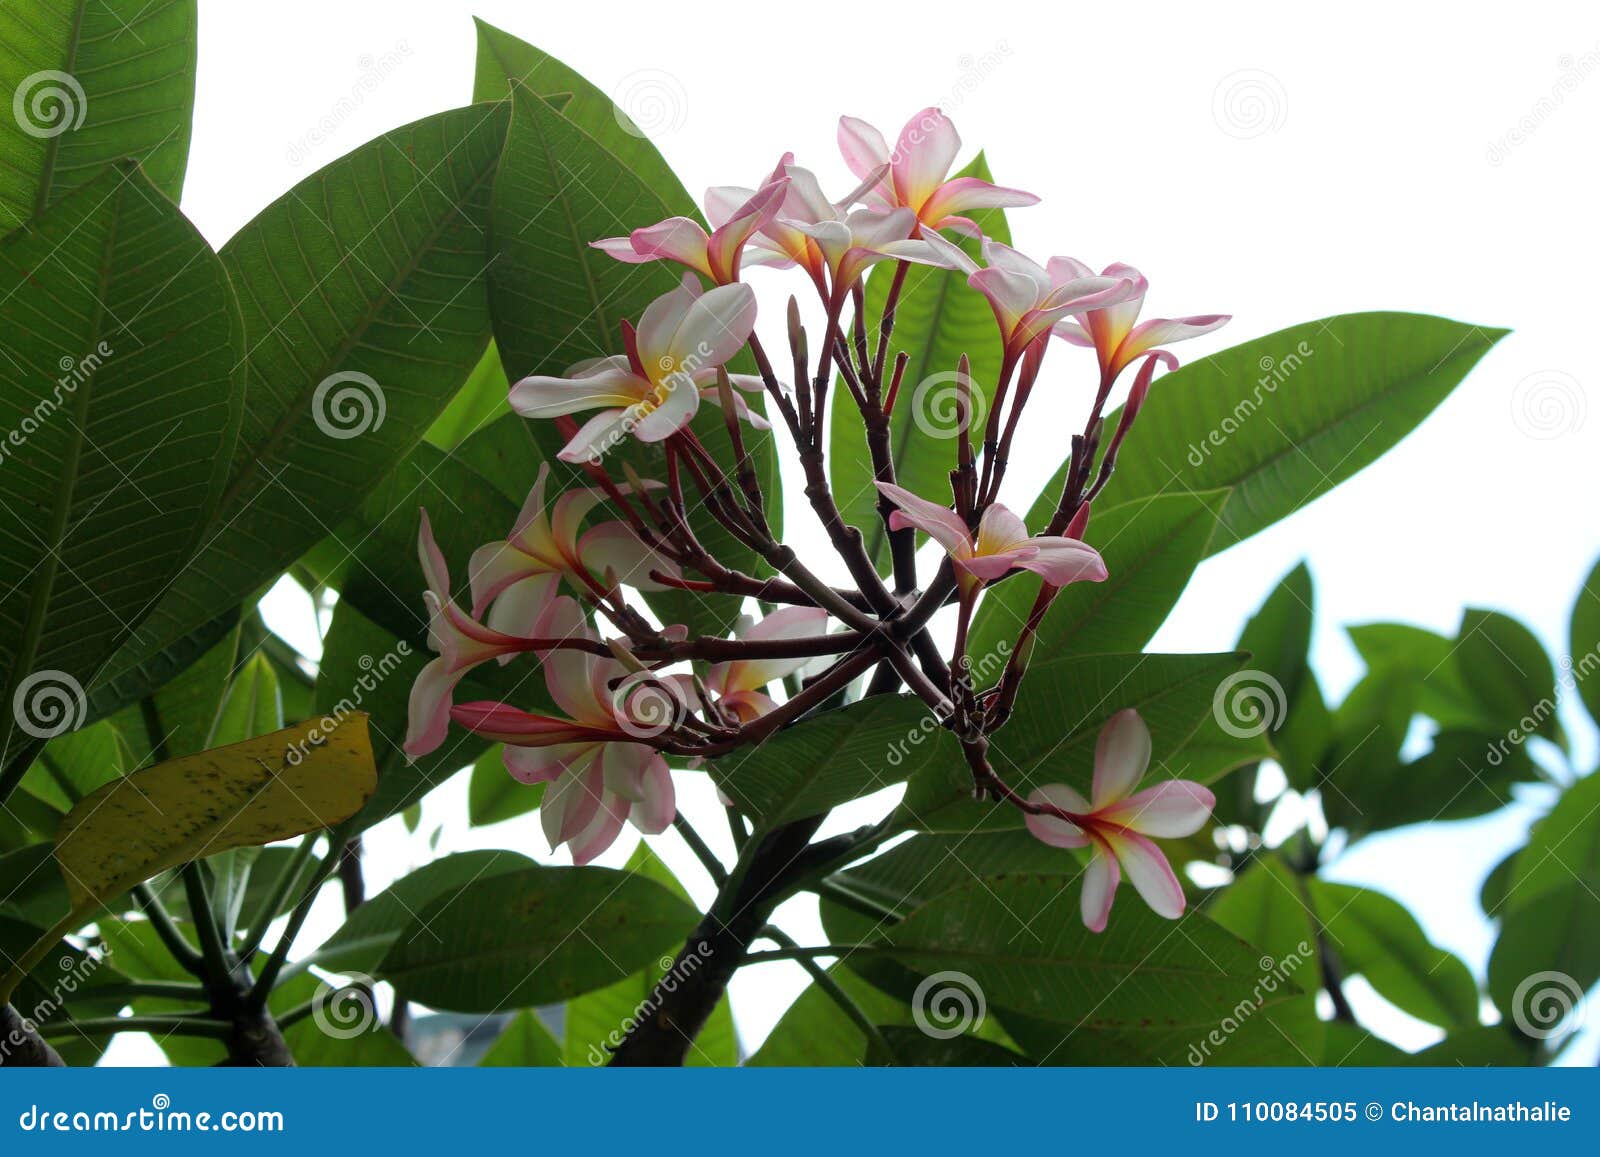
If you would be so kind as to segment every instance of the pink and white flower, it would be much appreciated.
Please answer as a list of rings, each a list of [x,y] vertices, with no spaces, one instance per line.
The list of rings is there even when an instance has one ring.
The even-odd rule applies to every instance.
[[[745,724],[773,710],[778,704],[764,690],[769,684],[801,670],[814,660],[808,657],[786,659],[739,659],[713,665],[706,674],[704,684],[719,708],[739,724]],[[773,612],[737,635],[742,641],[762,642],[813,637],[827,633],[828,613],[820,608],[786,607]]]
[[[584,585],[583,574],[602,580],[610,573],[619,582],[642,591],[666,589],[649,577],[652,571],[677,576],[677,565],[645,544],[626,523],[611,520],[582,531],[583,520],[606,495],[594,488],[578,488],[566,491],[549,507],[546,496],[550,467],[542,463],[537,478],[507,538],[479,547],[469,561],[473,617],[482,619],[487,609],[487,627],[511,635],[527,635],[557,595],[563,576],[576,585]]]
[[[708,217],[715,226],[709,234],[699,223],[685,216],[671,217],[655,225],[634,230],[628,237],[607,238],[590,244],[624,262],[635,264],[656,260],[671,260],[707,277],[719,286],[739,281],[742,253],[756,232],[771,221],[784,202],[790,181],[784,176],[777,176],[724,213],[722,202],[708,194]]]
[[[935,229],[958,223],[976,231],[976,226],[962,215],[976,209],[1028,206],[1038,202],[1036,195],[969,177],[947,178],[962,144],[953,123],[935,106],[917,112],[903,127],[892,154],[881,132],[855,117],[841,117],[837,140],[847,165],[858,178],[873,182],[865,195],[868,204],[882,209],[909,208],[922,226]]]
[[[508,399],[513,410],[528,418],[551,418],[598,409],[557,456],[565,462],[594,461],[631,435],[645,442],[661,442],[687,425],[697,412],[704,390],[715,393],[716,372],[745,345],[753,329],[757,309],[753,292],[744,284],[722,285],[703,293],[694,275],[686,274],[681,286],[657,299],[644,311],[637,330],[624,326],[627,353],[580,363],[565,377],[533,375],[512,385]],[[735,382],[750,389],[748,379]]]
[[[921,238],[896,249],[899,256],[966,272],[969,284],[985,296],[997,319],[1007,353],[1015,357],[1065,318],[1111,307],[1140,292],[1132,277],[1084,274],[1078,263],[1069,258],[1055,257],[1042,267],[1012,247],[985,237],[982,242],[983,265],[932,229],[924,227]]]
[[[1183,889],[1165,855],[1151,838],[1182,838],[1201,830],[1216,804],[1211,790],[1188,780],[1169,780],[1135,793],[1151,757],[1151,735],[1136,710],[1128,709],[1116,713],[1101,730],[1096,744],[1091,803],[1069,785],[1044,785],[1030,793],[1029,802],[1049,805],[1070,816],[1028,815],[1025,824],[1035,837],[1052,846],[1074,849],[1092,847],[1093,855],[1084,876],[1081,898],[1083,923],[1093,932],[1103,932],[1123,873],[1154,912],[1174,920],[1186,909]]]
[[[1137,324],[1148,287],[1147,279],[1134,267],[1119,262],[1105,267],[1101,276],[1132,281],[1132,292],[1128,297],[1104,308],[1099,308],[1084,314],[1081,324],[1066,319],[1056,324],[1054,332],[1073,344],[1096,349],[1104,377],[1112,381],[1127,366],[1142,356],[1153,353],[1162,354],[1170,369],[1176,366],[1176,359],[1159,347],[1214,331],[1229,321],[1232,315],[1196,315],[1173,319],[1153,319]],[[1094,273],[1087,265],[1070,258],[1056,258],[1075,277],[1090,277]]]
[[[427,512],[422,510],[419,532],[419,556],[427,587],[423,597],[429,611],[428,641],[437,655],[420,672],[410,691],[407,734],[402,747],[408,757],[415,758],[437,750],[446,736],[454,689],[470,670],[493,659],[506,659],[528,649],[523,639],[487,627],[461,609],[451,596],[447,563],[434,538]]]
[[[676,816],[674,789],[668,765],[658,750],[639,739],[658,725],[643,726],[629,714],[626,693],[613,689],[612,683],[626,680],[630,672],[620,662],[571,649],[557,649],[540,654],[550,696],[567,717],[533,714],[500,702],[484,701],[455,706],[450,716],[475,733],[505,745],[503,759],[509,773],[522,784],[547,784],[540,808],[541,825],[552,848],[568,844],[575,864],[587,864],[611,846],[627,821],[646,834],[661,833]],[[537,626],[541,637],[595,639],[575,601],[564,596],[556,599]]]
[[[1030,536],[1024,521],[1002,504],[992,503],[984,512],[975,536],[956,512],[922,498],[895,484],[878,482],[878,490],[899,508],[890,516],[890,530],[913,527],[927,533],[944,548],[952,562],[959,587],[968,598],[987,583],[1018,567],[1039,574],[1046,583],[1057,588],[1078,581],[1103,581],[1108,575],[1102,558],[1096,550],[1078,539],[1058,536]]]

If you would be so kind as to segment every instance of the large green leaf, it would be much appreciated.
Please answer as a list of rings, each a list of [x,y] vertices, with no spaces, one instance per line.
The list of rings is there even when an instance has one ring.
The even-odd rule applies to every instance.
[[[0,714],[1,749],[13,767],[45,737],[85,722],[85,691],[99,679],[106,660],[159,599],[196,546],[201,527],[217,507],[243,404],[243,335],[228,275],[196,229],[131,166],[115,166],[0,243],[0,428],[10,431],[0,456],[0,556],[6,576],[0,595],[0,685],[5,702],[25,708]],[[9,785],[0,772],[0,799]]]
[[[1319,986],[1316,979],[1316,925],[1303,880],[1279,855],[1263,852],[1208,904],[1204,911],[1216,923],[1262,951],[1276,963],[1294,960],[1307,967],[1300,985],[1314,992]]]
[[[896,310],[894,331],[885,365],[892,368],[897,354],[904,352],[909,359],[890,424],[891,451],[898,484],[941,504],[949,499],[949,472],[956,464],[956,371],[961,354],[969,356],[975,418],[973,440],[981,446],[984,421],[1000,369],[1002,345],[994,314],[983,296],[966,284],[966,273],[911,264]],[[846,521],[862,529],[868,554],[883,569],[889,559],[887,530],[876,509],[878,498],[861,415],[841,383],[834,396],[829,437],[829,474],[835,499]],[[896,264],[884,263],[869,276],[864,296],[868,329],[874,343]],[[1002,210],[993,208],[973,215],[987,237],[1006,244],[1012,239]],[[993,178],[981,153],[958,175],[988,180]],[[978,243],[964,239],[963,246],[975,255]]]
[[[489,189],[506,123],[502,106],[473,106],[436,115],[390,132],[310,176],[245,226],[221,253],[240,298],[250,339],[248,408],[221,507],[195,560],[181,573],[137,639],[116,658],[118,671],[160,651],[270,579],[329,532],[419,439],[479,361],[489,334],[484,275]]]
[[[943,893],[989,875],[1016,873],[1077,875],[1082,866],[1071,854],[1045,844],[1023,830],[986,831],[957,834],[920,834],[861,864],[831,877],[829,883],[872,903],[903,913]]]
[[[1362,975],[1384,997],[1404,1011],[1423,1020],[1451,1028],[1477,1025],[1479,998],[1477,986],[1465,964],[1457,956],[1431,943],[1415,918],[1404,906],[1382,893],[1314,878],[1306,881],[1317,918],[1346,971]]]
[[[1563,1000],[1569,1009],[1600,976],[1600,854],[1600,774],[1592,774],[1571,785],[1533,831],[1525,848],[1517,854],[1503,901],[1492,915],[1501,917],[1501,930],[1489,963],[1489,990],[1499,1010],[1531,1035],[1555,1031],[1555,1013]]]
[[[1413,688],[1416,710],[1433,719],[1443,728],[1482,728],[1483,713],[1480,702],[1467,687],[1457,663],[1455,643],[1451,638],[1411,624],[1379,622],[1348,627],[1347,632],[1363,660],[1374,674],[1395,674],[1406,685]]]
[[[1215,554],[1301,508],[1379,457],[1422,421],[1505,332],[1424,315],[1377,312],[1343,315],[1291,327],[1193,362],[1157,381],[1118,457],[1116,472],[1100,501],[1107,506],[1154,494],[1232,488],[1207,554]],[[1030,525],[1041,524],[1053,510],[1065,477],[1065,465],[1046,486],[1031,512]],[[1105,425],[1114,429],[1118,416],[1111,415]]]
[[[196,0],[158,0],[137,4],[116,4],[86,0],[9,0],[0,10],[0,92],[13,95],[13,117],[0,117],[0,233],[4,233],[95,178],[102,166],[123,158],[136,158],[154,186],[175,203],[182,190],[190,143],[196,68]]]
[[[1176,927],[1129,898],[1115,908],[1107,931],[1097,935],[1083,926],[1073,888],[1059,877],[997,876],[946,892],[885,931],[883,952],[925,974],[959,969],[991,1005],[1059,1024],[1118,1030],[1206,1029],[1243,1001],[1260,1013],[1299,994],[1292,980],[1269,992],[1260,983],[1266,970],[1258,952],[1200,915],[1189,914]]]
[[[507,1025],[479,1061],[479,1067],[554,1067],[563,1064],[560,1044],[553,1037],[536,1012],[530,1009],[518,1012]]]
[[[438,902],[457,899],[475,881],[535,866],[528,857],[513,851],[483,850],[453,854],[426,865],[400,879],[356,909],[345,922],[315,953],[314,960],[319,966],[335,972],[374,972],[407,930],[417,912]],[[433,934],[426,926],[414,930],[425,939],[431,939]]]
[[[1163,494],[1095,512],[1086,538],[1105,559],[1109,578],[1100,583],[1076,583],[1062,589],[1039,627],[1036,655],[1043,656],[1141,651],[1165,620],[1205,553],[1227,492],[1220,491],[1203,494]],[[976,664],[1014,640],[1030,612],[1041,584],[1033,575],[1017,574],[987,592],[975,617],[968,648]]]
[[[660,261],[630,266],[592,248],[589,243],[679,214],[693,215],[693,207],[641,174],[578,123],[567,119],[545,97],[519,84],[513,96],[514,113],[493,195],[492,253],[488,271],[495,340],[508,376],[514,381],[532,373],[561,374],[577,362],[621,350],[620,321],[637,320],[652,300],[677,286],[680,272]],[[651,600],[660,615],[703,632],[720,633],[730,625],[738,610],[734,600],[681,594]],[[733,566],[750,569],[757,559],[697,503],[691,503],[691,523],[711,553]],[[775,517],[781,508],[771,435],[747,429],[743,435]],[[661,479],[664,449],[631,439],[608,456],[608,469],[620,476],[623,462],[631,463],[645,478]],[[695,432],[731,474],[731,447],[719,407],[705,404],[693,423]],[[561,488],[584,478],[578,468],[554,461],[563,441],[554,422],[540,421],[530,427]]]
[[[960,760],[959,745],[920,699],[903,695],[881,695],[823,714],[781,730],[761,744],[738,750],[711,763],[711,776],[738,808],[767,828],[809,815],[820,814],[837,805],[899,782],[913,769],[926,763],[945,764]]]
[[[1464,613],[1455,646],[1454,660],[1465,684],[1485,710],[1485,730],[1514,732],[1524,738],[1534,733],[1559,743],[1565,742],[1556,712],[1555,672],[1549,655],[1530,629],[1508,615],[1469,607]]]
[[[1060,781],[1088,791],[1095,743],[1102,725],[1121,709],[1136,708],[1153,734],[1150,777],[1210,780],[1229,768],[1267,753],[1261,736],[1231,737],[1218,731],[1204,732],[1213,748],[1202,761],[1190,757],[1184,749],[1211,716],[1218,686],[1244,662],[1240,653],[1206,655],[1094,655],[1072,656],[1032,663],[1012,718],[991,743],[991,763],[1012,788],[1025,794],[1034,786]],[[899,810],[902,823],[919,830],[964,833],[980,827],[1022,827],[1022,814],[1013,808],[971,801],[971,773],[962,759],[919,760]]]
[[[113,715],[109,721],[125,738],[139,764],[154,758],[188,755],[212,745],[210,739],[239,651],[239,632],[234,629],[165,684]],[[238,734],[223,742],[249,737]]]
[[[406,998],[457,1011],[488,1012],[550,1003],[612,984],[676,949],[699,921],[696,911],[659,884],[635,874],[590,866],[581,868],[532,867],[477,879],[456,894],[439,898],[420,909],[383,960],[378,971]]]
[[[1466,819],[1496,810],[1512,800],[1512,784],[1538,780],[1539,773],[1524,745],[1510,743],[1504,735],[1469,731],[1447,731],[1437,734],[1432,750],[1405,764],[1383,756],[1377,748],[1357,747],[1331,767],[1322,781],[1323,803],[1329,822],[1358,833],[1417,823]]]
[[[1570,668],[1564,672],[1567,686],[1575,686],[1592,719],[1600,724],[1600,678],[1593,678],[1600,663],[1600,563],[1596,564],[1580,588],[1571,614],[1569,638],[1569,654]]]

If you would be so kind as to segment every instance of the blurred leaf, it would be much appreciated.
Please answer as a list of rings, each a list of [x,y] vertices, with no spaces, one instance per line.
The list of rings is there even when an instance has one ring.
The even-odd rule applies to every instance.
[[[1446,728],[1482,726],[1482,708],[1464,682],[1455,659],[1455,645],[1453,639],[1410,624],[1373,623],[1347,627],[1347,632],[1368,667],[1386,677],[1400,676],[1413,690],[1416,709]]]
[[[1227,492],[1221,490],[1198,494],[1164,494],[1094,512],[1086,539],[1103,554],[1109,577],[1102,583],[1077,583],[1063,588],[1040,625],[1036,654],[1042,658],[1074,654],[1134,652],[1145,647],[1171,611],[1205,552]],[[1041,582],[1024,572],[987,591],[975,618],[968,652],[974,656],[986,656],[1013,640],[1028,618]]]
[[[1301,977],[1300,986],[1313,993],[1322,988],[1316,955],[1317,926],[1302,883],[1296,872],[1277,853],[1261,852],[1203,911],[1216,923],[1265,953],[1280,968],[1288,964]]]
[[[189,151],[196,72],[196,3],[192,0],[130,6],[71,0],[9,0],[0,11],[0,89],[14,95],[15,116],[0,121],[0,234],[8,231],[98,175],[103,166],[126,157],[136,158],[154,188],[175,204],[180,198]]]
[[[918,834],[867,861],[830,877],[830,882],[871,903],[906,912],[947,891],[991,875],[1033,872],[1042,875],[1077,876],[1082,864],[1070,853],[1043,843],[1024,830],[956,834]]]
[[[1536,781],[1540,774],[1523,746],[1510,744],[1503,736],[1451,731],[1436,735],[1433,749],[1405,765],[1353,756],[1324,783],[1324,805],[1329,821],[1358,833],[1418,823],[1467,819],[1496,810],[1510,802],[1513,783]]]
[[[116,672],[167,647],[290,565],[341,520],[419,439],[479,361],[489,336],[484,271],[489,189],[505,130],[506,111],[495,105],[444,112],[387,133],[312,174],[237,232],[221,252],[250,333],[248,407],[223,500],[202,551],[169,588],[149,620],[116,659]]]
[[[561,1047],[535,1011],[528,1009],[517,1013],[480,1059],[479,1067],[553,1067],[563,1065]]]
[[[1502,613],[1469,608],[1465,611],[1456,642],[1454,660],[1468,689],[1475,695],[1486,711],[1483,730],[1504,730],[1522,735],[1536,734],[1565,745],[1565,739],[1556,715],[1555,673],[1550,658],[1535,635],[1525,625]]]
[[[496,348],[491,340],[482,358],[461,389],[426,432],[426,441],[446,451],[456,448],[471,435],[510,413],[508,402],[509,385]]]
[[[451,896],[442,897],[422,908],[386,955],[378,970],[405,998],[454,1011],[483,1012],[551,1003],[607,986],[677,948],[697,923],[698,913],[659,884],[634,874],[590,866],[582,868],[531,867],[478,879]]]
[[[216,506],[243,405],[243,330],[225,269],[193,226],[132,167],[114,166],[0,242],[0,428],[11,431],[0,482],[0,565],[11,578],[0,606],[0,685],[6,703],[25,703],[26,710],[0,714],[0,749],[12,771],[0,766],[0,800],[30,761],[40,735],[58,734],[87,721],[86,692],[100,680],[106,662],[188,560]]]
[[[872,1066],[942,1067],[1031,1067],[1026,1058],[1004,1046],[964,1034],[946,1038],[931,1036],[918,1027],[884,1026],[880,1030],[888,1047],[887,1053],[875,1044],[868,1046],[865,1064]]]
[[[354,814],[375,788],[375,775],[364,715],[353,715],[326,733],[302,725],[267,736],[162,763],[127,776],[89,795],[64,819],[55,849],[76,911],[113,898],[164,869],[233,848],[257,846],[335,824]]]
[[[909,359],[890,424],[890,446],[898,484],[935,502],[945,503],[950,495],[949,473],[956,463],[956,372],[961,354],[969,356],[975,417],[973,440],[981,449],[989,399],[1001,368],[1001,340],[992,309],[982,295],[967,285],[967,273],[910,263],[896,310],[894,330],[885,362],[886,378],[902,351]],[[882,571],[889,566],[888,536],[877,508],[878,497],[861,414],[839,378],[830,420],[828,465],[832,490],[845,521],[862,529],[866,551]],[[899,262],[884,262],[871,272],[864,288],[867,331],[875,349],[879,324]],[[1003,210],[991,209],[971,214],[987,238],[1009,245],[1011,238]],[[956,176],[993,180],[981,153]],[[979,246],[975,240],[952,238],[976,258]],[[821,349],[823,337],[820,331],[812,335],[812,349]],[[851,312],[846,310],[840,326],[850,326]]]
[[[1600,679],[1592,678],[1600,661],[1600,563],[1597,563],[1580,588],[1571,614],[1568,663],[1563,669],[1564,685],[1575,688],[1593,720],[1600,724]]]
[[[502,758],[503,748],[496,744],[480,756],[472,767],[468,797],[468,819],[473,826],[483,826],[507,820],[538,810],[544,792],[544,784],[524,784],[512,778],[507,771]]]
[[[110,721],[126,739],[138,764],[157,758],[192,754],[214,744],[209,743],[239,650],[239,631],[231,629],[223,638],[145,698],[131,704],[114,714]]]

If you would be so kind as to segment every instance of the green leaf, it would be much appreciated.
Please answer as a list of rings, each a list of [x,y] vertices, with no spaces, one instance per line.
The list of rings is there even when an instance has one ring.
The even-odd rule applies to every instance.
[[[1349,627],[1347,632],[1364,661],[1374,674],[1396,677],[1414,689],[1415,709],[1446,728],[1483,728],[1483,712],[1477,699],[1468,689],[1457,666],[1454,640],[1415,625],[1394,623],[1374,623]]]
[[[534,1010],[521,1010],[514,1016],[480,1059],[479,1067],[550,1067],[563,1065],[561,1047]]]
[[[1546,1035],[1557,1027],[1551,1015],[1563,1002],[1569,1007],[1600,978],[1600,920],[1596,920],[1596,895],[1600,895],[1600,775],[1590,774],[1567,787],[1549,814],[1536,824],[1524,849],[1517,854],[1503,905],[1493,914],[1502,917],[1501,929],[1488,965],[1489,992],[1505,1017]]]
[[[316,543],[411,449],[478,363],[489,335],[484,273],[489,190],[506,124],[503,107],[479,106],[445,112],[392,131],[318,171],[272,204],[231,239],[221,254],[240,299],[250,343],[248,408],[220,509],[197,557],[178,577],[138,636],[116,659],[117,672],[160,651],[273,577]]]
[[[168,757],[192,754],[214,744],[210,740],[239,650],[239,631],[232,630],[168,682],[111,716],[110,723],[124,736],[140,764],[162,751]],[[238,734],[222,742],[248,737]]]
[[[956,462],[955,386],[958,361],[963,352],[969,356],[975,416],[974,441],[981,446],[983,423],[1001,366],[1001,341],[993,312],[982,295],[966,284],[966,273],[913,264],[909,268],[895,314],[895,326],[885,367],[892,367],[901,351],[909,358],[890,426],[891,449],[898,484],[941,504],[949,498],[948,474]],[[862,418],[841,382],[835,395],[829,435],[829,468],[832,490],[845,521],[862,529],[869,558],[886,570],[889,552],[886,528],[877,510],[878,498]],[[869,275],[864,296],[869,334],[874,345],[896,264],[885,262]],[[986,236],[1005,244],[1011,240],[1003,211],[996,209],[973,214]],[[981,153],[957,175],[989,180],[993,178]],[[967,239],[962,246],[975,254],[978,243]],[[812,345],[821,346],[820,333]]]
[[[888,1050],[874,1044],[867,1049],[865,1063],[870,1066],[948,1067],[1016,1067],[1029,1066],[1027,1059],[1004,1046],[964,1034],[946,1038],[931,1036],[918,1027],[886,1026],[880,1029]]]
[[[1512,784],[1538,780],[1539,774],[1525,747],[1507,741],[1506,736],[1467,731],[1447,731],[1436,735],[1432,750],[1405,765],[1359,749],[1340,762],[1323,781],[1323,804],[1330,822],[1359,833],[1417,823],[1469,819],[1498,809],[1512,800]]]
[[[1017,873],[1076,875],[1082,868],[1076,858],[1044,843],[1022,830],[951,834],[918,834],[864,863],[830,877],[830,882],[869,902],[906,912],[945,892],[990,875]]]
[[[154,187],[175,204],[180,198],[189,153],[196,70],[196,5],[194,0],[167,0],[132,6],[77,0],[10,0],[0,11],[0,91],[13,95],[15,116],[0,119],[0,233],[4,233],[95,178],[105,165],[123,158],[135,158]]]
[[[505,821],[535,811],[540,805],[544,791],[544,784],[529,785],[520,783],[508,774],[502,758],[502,749],[499,745],[492,747],[477,759],[472,768],[468,793],[468,819],[473,826],[484,826]]]
[[[861,1063],[868,1041],[860,1029],[824,990],[813,984],[806,987],[773,1028],[762,1045],[745,1063],[750,1066],[812,1067],[817,1066],[840,1067]],[[839,963],[828,968],[828,974],[877,1026],[912,1024],[910,1006],[879,990]]]
[[[269,998],[269,1010],[278,1017],[310,1001],[321,1012],[298,1022],[283,1030],[283,1035],[298,1067],[414,1067],[418,1064],[398,1038],[377,1019],[370,994],[354,987],[336,986],[309,974],[302,974],[276,987]]]
[[[118,778],[138,761],[129,751],[120,733],[108,720],[57,737],[48,743],[23,781],[23,787],[63,813],[69,811],[84,795]]]
[[[338,823],[356,812],[375,788],[375,775],[364,715],[354,714],[327,732],[301,725],[271,735],[176,759],[133,773],[88,795],[63,821],[55,850],[76,912],[87,911],[167,868],[233,848],[258,846]]]
[[[906,695],[881,695],[825,713],[783,729],[761,744],[738,750],[711,763],[712,778],[740,810],[768,829],[794,819],[821,813],[847,801],[897,783],[924,761],[960,761],[958,744],[920,700]]]
[[[551,102],[523,85],[514,87],[514,112],[493,197],[491,258],[488,269],[495,340],[508,376],[514,381],[533,373],[564,374],[574,363],[621,350],[620,321],[637,318],[654,299],[677,286],[680,274],[663,261],[630,266],[592,248],[589,243],[676,215],[695,216],[693,205],[641,173],[582,125],[563,116]],[[688,592],[652,595],[650,605],[668,622],[688,624],[695,633],[725,633],[738,611],[735,599],[711,601]],[[757,556],[731,536],[699,503],[692,503],[690,523],[711,553],[732,567],[755,568]],[[781,508],[771,435],[746,429],[744,439],[774,516]],[[589,484],[580,469],[554,460],[564,441],[553,422],[541,421],[529,426],[558,486]],[[731,477],[732,451],[719,407],[702,405],[692,427]],[[663,476],[663,447],[630,439],[611,453],[613,475],[627,461],[647,479]]]
[[[258,651],[247,659],[232,681],[216,721],[210,741],[211,745],[231,743],[253,738],[283,728],[282,696],[276,671],[263,653]]]
[[[1059,877],[997,876],[942,894],[885,931],[886,954],[922,973],[959,969],[981,990],[988,1004],[1059,1024],[1118,1030],[1210,1028],[1221,1011],[1247,1000],[1259,1012],[1299,994],[1289,981],[1273,992],[1262,990],[1260,954],[1202,916],[1186,915],[1176,935],[1172,924],[1130,900],[1117,906],[1105,934],[1088,932],[1079,916],[1077,900]]]
[[[460,390],[427,431],[426,441],[446,451],[454,449],[473,434],[510,413],[508,401],[509,384],[499,358],[498,350],[491,341],[479,363]]]
[[[10,431],[0,457],[0,561],[9,577],[0,608],[0,683],[7,704],[19,695],[28,708],[0,716],[0,748],[14,768],[37,748],[36,737],[60,733],[86,721],[85,689],[96,683],[106,659],[144,616],[191,554],[202,524],[215,508],[242,406],[242,331],[226,273],[201,236],[135,169],[117,165],[0,243],[0,427]],[[11,784],[0,774],[0,798]]]
[[[669,952],[649,966],[605,988],[583,994],[566,1002],[564,1013],[563,1063],[571,1067],[596,1067],[604,1065],[635,1023],[648,1018],[655,1007],[649,1002],[655,984],[675,962]],[[729,1067],[738,1064],[740,1051],[728,998],[725,992],[687,1051],[685,1063],[692,1067],[715,1066]],[[629,859],[626,870],[658,884],[686,904],[691,903],[687,891],[647,844],[641,842]]]
[[[1405,1012],[1431,1023],[1453,1028],[1478,1024],[1478,988],[1465,964],[1453,954],[1432,944],[1414,917],[1402,904],[1378,892],[1313,878],[1307,881],[1310,896],[1329,942],[1348,973],[1361,973],[1378,993]]]
[[[1212,714],[1216,689],[1244,660],[1239,653],[1205,655],[1083,655],[1032,663],[1012,718],[996,736],[990,748],[993,766],[1012,788],[1024,794],[1039,784],[1062,782],[1087,791],[1092,777],[1093,749],[1102,725],[1121,709],[1137,708],[1152,734],[1151,778],[1213,779],[1229,768],[1264,755],[1268,750],[1261,736],[1236,739],[1218,732],[1204,734],[1211,746],[1203,759],[1186,748]],[[898,814],[900,823],[918,830],[966,833],[980,827],[1023,827],[1022,815],[1016,809],[971,801],[971,772],[962,759],[923,760],[919,755]]]
[[[1317,928],[1303,880],[1278,854],[1263,852],[1207,905],[1204,912],[1219,925],[1259,949],[1279,965],[1295,960],[1295,970],[1305,965],[1301,986],[1315,992],[1318,988],[1316,952]]]
[[[638,875],[590,866],[582,868],[532,867],[479,879],[452,896],[443,897],[423,907],[383,960],[378,971],[406,997],[438,1008],[477,1012],[550,1003],[612,984],[679,946],[699,920],[697,912],[660,885]]]
[[[1454,660],[1467,687],[1485,709],[1485,731],[1513,731],[1524,738],[1534,733],[1564,745],[1565,741],[1556,713],[1555,671],[1547,652],[1532,631],[1516,620],[1501,613],[1470,608],[1465,611],[1456,641]]]
[[[340,973],[374,973],[386,955],[403,936],[417,913],[434,904],[457,900],[468,886],[479,880],[534,867],[533,861],[518,852],[493,850],[460,852],[435,861],[400,879],[356,909],[345,922],[313,955],[317,966]],[[419,935],[431,941],[434,933],[419,928]]]
[[[95,720],[110,716],[161,691],[177,680],[231,636],[240,623],[241,608],[233,606],[150,658],[126,667],[113,676],[102,679],[88,689],[89,719]],[[214,698],[220,689],[213,687],[211,691]]]
[[[1159,379],[1119,454],[1116,471],[1100,502],[1108,506],[1160,493],[1232,488],[1207,554],[1218,553],[1306,505],[1379,457],[1425,418],[1505,332],[1423,315],[1376,312],[1344,315],[1291,327],[1193,362]],[[1029,520],[1048,519],[1065,479],[1065,465],[1046,486]],[[1107,416],[1106,428],[1115,428],[1118,416]]]
[[[1593,720],[1600,724],[1600,679],[1591,678],[1600,664],[1600,563],[1596,563],[1580,588],[1571,614],[1569,640],[1569,665],[1564,671],[1564,686],[1574,686]]]
[[[1150,641],[1184,590],[1193,571],[1204,556],[1227,491],[1159,495],[1095,512],[1086,539],[1102,553],[1109,576],[1104,583],[1075,583],[1060,591],[1041,623],[1035,653],[1041,656],[1139,651]],[[1019,574],[987,591],[976,614],[968,654],[986,657],[1014,639],[1030,613],[1041,582],[1032,575]]]

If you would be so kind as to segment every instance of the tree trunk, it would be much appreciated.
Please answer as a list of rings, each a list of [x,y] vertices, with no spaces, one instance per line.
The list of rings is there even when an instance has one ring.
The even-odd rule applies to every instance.
[[[0,1006],[0,1067],[65,1067],[62,1057],[36,1031],[28,1027],[19,1013],[8,1003]]]

